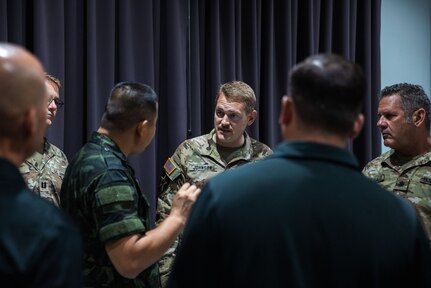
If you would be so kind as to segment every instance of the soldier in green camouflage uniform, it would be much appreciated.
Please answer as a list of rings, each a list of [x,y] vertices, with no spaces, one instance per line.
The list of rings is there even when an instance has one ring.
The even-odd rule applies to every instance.
[[[429,239],[431,239],[431,148],[428,141],[430,128],[430,101],[421,86],[404,83],[385,87],[381,93],[378,111],[379,118],[377,125],[381,130],[385,146],[393,149],[372,160],[363,168],[363,174],[379,183],[380,185],[413,203],[420,216]]]
[[[215,128],[208,134],[187,140],[180,144],[172,156],[165,162],[160,183],[160,194],[158,200],[157,223],[163,221],[169,213],[172,205],[172,200],[181,185],[187,182],[202,187],[208,179],[226,170],[261,159],[271,154],[272,150],[266,145],[249,137],[245,131],[246,127],[252,124],[256,117],[255,103],[256,97],[251,87],[240,80],[222,84],[217,94],[214,120]],[[166,286],[172,265],[180,239],[180,236],[159,262],[160,270],[162,277],[162,287]]]
[[[43,141],[39,150],[21,164],[19,168],[21,173],[25,180],[29,189],[57,206],[60,206],[60,190],[65,171],[68,164],[68,161],[65,154],[56,146],[48,142],[46,138],[43,138]],[[54,120],[58,110],[64,104],[60,99],[59,92],[61,85],[60,81],[56,78],[48,74],[45,74],[45,85],[47,89],[49,98],[47,109],[47,125],[50,126]]]
[[[143,84],[127,82],[117,84],[112,91],[101,122],[101,126],[91,137],[87,144],[83,146],[75,158],[67,168],[62,187],[62,207],[76,222],[80,228],[83,240],[84,252],[84,275],[85,287],[161,287],[157,261],[172,243],[183,228],[190,208],[200,190],[193,186],[180,190],[182,199],[174,201],[176,209],[161,226],[150,231],[148,220],[149,204],[139,186],[132,168],[126,156],[143,152],[155,135],[157,120],[157,96],[151,88]]]

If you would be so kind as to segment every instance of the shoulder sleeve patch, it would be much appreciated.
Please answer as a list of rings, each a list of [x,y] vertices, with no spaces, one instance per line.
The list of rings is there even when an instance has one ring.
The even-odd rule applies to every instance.
[[[177,167],[173,160],[170,158],[168,158],[164,165],[164,168],[167,174],[170,175],[177,169]]]
[[[168,158],[164,165],[164,170],[166,174],[166,176],[171,180],[169,181],[174,181],[177,177],[181,175],[182,171],[175,162],[172,158]]]

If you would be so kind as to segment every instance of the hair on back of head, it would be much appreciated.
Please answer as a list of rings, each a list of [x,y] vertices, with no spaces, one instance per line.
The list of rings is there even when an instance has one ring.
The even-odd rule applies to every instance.
[[[115,85],[111,92],[109,99],[105,107],[105,111],[102,117],[101,124],[102,127],[108,130],[112,130],[123,131],[128,129],[140,122],[146,120],[152,123],[155,119],[157,112],[157,96],[153,89],[150,86],[136,82],[122,82]]]
[[[292,69],[289,75],[288,94],[292,97],[299,118],[304,125],[325,131],[335,134],[344,136],[349,134],[358,115],[361,112],[363,100],[366,92],[366,81],[361,68],[353,62],[349,61],[338,55],[332,54],[318,54],[307,58]]]

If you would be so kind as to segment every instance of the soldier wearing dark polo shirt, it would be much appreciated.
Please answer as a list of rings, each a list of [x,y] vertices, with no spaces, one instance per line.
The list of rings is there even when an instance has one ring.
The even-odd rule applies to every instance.
[[[359,66],[339,56],[328,54],[320,54],[308,58],[293,68],[289,75],[288,94],[282,98],[279,121],[283,140],[272,155],[260,161],[221,173],[208,181],[193,209],[175,261],[168,287],[194,288],[267,287],[275,288],[292,287],[310,288],[315,287],[348,288],[379,287],[431,287],[431,251],[424,231],[412,205],[383,188],[363,175],[353,154],[347,150],[347,143],[360,133],[364,120],[362,105],[366,91],[365,78]]]

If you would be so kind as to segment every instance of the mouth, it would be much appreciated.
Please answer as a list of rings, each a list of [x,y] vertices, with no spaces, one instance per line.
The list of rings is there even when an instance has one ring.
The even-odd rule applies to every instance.
[[[391,137],[392,136],[388,133],[381,132],[383,133],[380,134],[382,134],[382,138],[385,139],[387,139]]]
[[[229,129],[219,127],[218,130],[219,132],[224,133],[229,133],[232,131]]]

